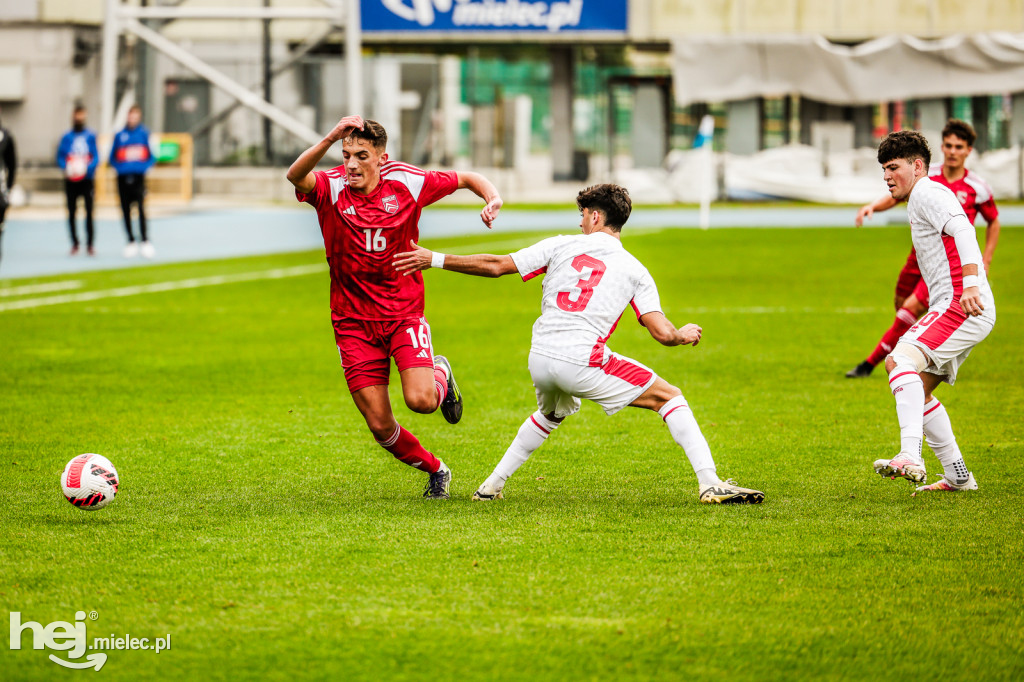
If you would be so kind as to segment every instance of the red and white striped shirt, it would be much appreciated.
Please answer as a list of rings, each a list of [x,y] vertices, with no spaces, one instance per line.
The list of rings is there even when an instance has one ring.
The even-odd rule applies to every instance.
[[[974,236],[974,228],[969,223],[964,209],[953,192],[946,186],[928,178],[922,178],[914,186],[908,201],[908,217],[910,222],[912,239],[919,266],[929,292],[929,304],[931,309],[947,308],[958,303],[962,292],[962,262],[975,263],[979,265],[980,290],[986,310],[991,306],[994,313],[994,300],[984,270],[981,266],[981,253]],[[961,253],[953,234],[962,229],[970,229],[970,240],[965,240],[971,253]]]

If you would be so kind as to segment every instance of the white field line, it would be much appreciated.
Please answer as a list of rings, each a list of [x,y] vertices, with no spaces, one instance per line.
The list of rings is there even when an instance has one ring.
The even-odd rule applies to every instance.
[[[850,307],[829,309],[809,307],[792,308],[782,307],[771,307],[757,306],[755,307],[726,307],[718,308],[708,307],[692,308],[681,310],[679,314],[704,314],[715,313],[738,314],[782,314],[795,313],[818,314],[859,314],[876,313],[880,309],[876,307]]]
[[[327,269],[326,263],[260,271],[203,277],[141,285],[20,300],[0,304],[0,312],[68,303],[91,301],[107,298],[131,296],[142,294],[163,292],[251,281],[278,279],[301,276],[322,272]]]
[[[0,288],[0,297],[10,297],[46,293],[58,291],[64,291],[82,288],[83,284],[80,280],[69,280],[56,282],[16,286],[4,288]]]

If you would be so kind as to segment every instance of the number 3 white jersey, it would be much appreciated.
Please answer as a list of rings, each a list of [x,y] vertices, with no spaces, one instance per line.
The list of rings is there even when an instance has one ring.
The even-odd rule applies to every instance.
[[[589,235],[563,236],[553,237],[511,254],[520,275],[524,281],[544,273],[541,315],[533,326],[532,352],[584,366],[602,366],[610,354],[605,345],[626,308],[632,304],[638,318],[643,314],[662,311],[655,283],[646,268],[633,256],[624,249],[620,240],[604,232],[597,232]]]

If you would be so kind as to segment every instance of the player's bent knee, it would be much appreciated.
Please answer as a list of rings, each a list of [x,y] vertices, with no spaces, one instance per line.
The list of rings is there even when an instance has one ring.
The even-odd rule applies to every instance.
[[[366,422],[367,426],[376,440],[381,441],[387,440],[393,436],[396,428],[396,423],[393,418],[376,417],[366,416]]]
[[[902,365],[913,367],[916,372],[921,372],[928,366],[929,362],[928,358],[918,347],[911,344],[900,342],[896,346],[886,359],[886,370],[891,373],[897,366]]]
[[[411,395],[406,395],[405,400],[407,407],[414,412],[421,414],[428,414],[432,413],[438,409],[437,393],[433,391],[429,393]]]

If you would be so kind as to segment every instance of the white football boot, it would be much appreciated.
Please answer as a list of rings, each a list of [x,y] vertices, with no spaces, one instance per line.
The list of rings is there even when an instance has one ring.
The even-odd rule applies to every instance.
[[[916,492],[929,491],[954,492],[978,490],[978,485],[972,473],[969,473],[966,483],[959,485],[952,484],[945,477],[941,478],[933,484],[920,486],[916,488]]]
[[[472,496],[472,500],[477,501],[488,501],[498,499],[503,499],[503,485],[499,486],[488,485],[485,481]]]
[[[899,478],[904,478],[915,484],[925,483],[926,475],[926,470],[923,464],[917,462],[906,454],[901,453],[890,460],[880,459],[874,461],[874,470],[881,476],[892,479]]]

